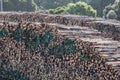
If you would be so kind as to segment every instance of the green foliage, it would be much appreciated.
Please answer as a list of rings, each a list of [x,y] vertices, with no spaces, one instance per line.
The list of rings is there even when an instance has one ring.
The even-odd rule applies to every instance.
[[[64,6],[60,7],[58,7],[54,10],[55,9],[49,9],[49,12],[53,14],[56,14],[63,13],[67,12],[67,8]]]
[[[0,29],[0,37],[4,37],[8,36],[8,32],[4,29]]]
[[[50,41],[53,40],[53,36],[49,33],[51,32],[46,32],[42,37],[42,38],[41,42],[44,47],[47,47]]]
[[[34,0],[37,5],[43,9],[53,9],[57,7],[67,5],[69,3],[73,2],[74,0]],[[75,0],[77,1],[78,1],[80,0]]]
[[[50,32],[47,32],[43,35],[39,35],[32,33],[32,31],[30,28],[29,30],[27,29],[23,30],[21,27],[17,27],[16,30],[15,29],[12,33],[13,39],[14,39],[18,42],[21,41],[25,42],[26,48],[29,50],[34,50],[40,45],[45,48],[46,47],[48,47],[49,42],[54,39],[53,38],[53,37]],[[4,29],[1,29],[0,32],[0,37],[4,37],[8,36],[8,32]]]
[[[85,61],[89,59],[83,54],[80,56],[80,60],[82,61]]]
[[[74,53],[76,52],[76,48],[74,44],[74,41],[70,40],[71,39],[66,39],[61,43],[58,45],[48,47],[49,43],[51,43],[49,42],[54,40],[54,39],[50,32],[49,31],[47,32],[43,35],[41,35],[33,34],[31,30],[22,30],[21,28],[17,28],[13,33],[15,33],[13,36],[15,40],[20,41],[20,40],[24,42],[26,46],[27,49],[30,50],[34,51],[40,44],[43,48],[43,49],[47,49],[48,48],[49,50],[49,54],[51,55],[55,54],[53,55],[61,55],[65,54]]]
[[[40,42],[43,38],[41,35],[34,34],[33,35],[32,30],[26,30],[28,29],[23,30],[22,28],[18,27],[15,31],[14,30],[12,34],[14,39],[19,42],[20,41],[21,41],[25,42],[26,48],[29,50],[34,50],[39,46]]]
[[[79,1],[81,1],[85,2],[90,5],[95,9],[97,10],[98,17],[99,16],[103,17],[101,16],[103,16],[102,12],[103,14],[103,8],[104,10],[105,6],[109,5],[109,4],[114,2],[114,0],[51,0],[53,1],[49,0],[35,0],[36,3],[40,6],[41,6],[45,9],[55,9],[57,7],[64,6],[70,3],[75,3]]]
[[[117,15],[114,10],[110,10],[107,15],[107,18],[110,19],[116,19],[117,17]]]
[[[14,39],[18,42],[21,41],[25,42],[26,48],[29,50],[34,50],[40,45],[45,48],[47,48],[49,43],[49,42],[53,40],[53,37],[49,31],[47,32],[43,35],[39,35],[32,33],[32,31],[30,28],[29,30],[27,29],[23,30],[21,27],[17,27],[16,30],[15,29],[12,33],[13,39]],[[8,36],[8,32],[4,29],[1,29],[0,32],[0,37],[3,37]]]
[[[29,80],[29,78],[25,77],[23,75],[22,76],[20,72],[16,70],[12,70],[11,68],[8,68],[7,63],[8,57],[5,57],[3,54],[2,57],[0,65],[0,79],[5,80]]]
[[[50,55],[55,55],[60,56],[66,54],[74,53],[78,50],[76,50],[76,45],[75,47],[74,41],[73,41],[69,39],[65,39],[64,41],[59,44],[55,46],[51,46],[49,47],[49,51]]]
[[[91,6],[84,2],[76,2],[78,3],[73,4],[75,3],[70,3],[66,6],[59,7],[55,9],[49,9],[49,11],[50,13],[55,14],[66,13],[67,12],[71,14],[84,15],[92,16],[96,16],[97,12],[96,14],[96,10],[94,10]]]
[[[109,5],[109,4],[114,2],[114,0],[81,0],[86,2],[87,2],[87,3],[93,7],[93,8],[97,10],[97,12],[98,16],[102,17],[103,15],[103,11],[105,7],[105,6]]]
[[[35,36],[32,41],[33,45],[32,45],[35,50],[38,46],[39,46],[40,42],[42,39],[41,35],[37,35],[33,34]]]
[[[32,35],[32,31],[30,30],[26,30],[28,29],[24,30],[24,35],[25,37],[24,42],[26,46],[27,49],[30,50],[34,50],[33,47],[33,42],[32,44],[33,38],[32,40],[33,36],[34,36],[36,35]]]
[[[20,41],[24,40],[24,39],[23,31],[20,27],[16,29],[12,34],[13,34],[13,38],[17,41],[19,42]]]
[[[74,41],[70,40],[71,39],[66,39],[57,45],[52,46],[50,43],[52,41],[56,42],[56,41],[53,37],[53,36],[50,32],[50,31],[44,33],[46,34],[34,34],[32,31],[32,29],[22,29],[21,27],[17,27],[16,30],[15,29],[12,33],[13,39],[14,39],[18,42],[21,41],[25,43],[26,49],[32,51],[36,50],[39,45],[43,48],[42,49],[46,50],[47,49],[49,50],[49,54],[51,55],[55,55],[60,56],[66,54],[75,53],[77,51],[76,48]],[[1,30],[0,32],[2,36],[3,37],[4,37],[8,34],[5,30]]]
[[[105,18],[109,17],[107,18],[111,18],[112,15],[112,20],[114,16],[114,20],[116,17],[119,21],[120,19],[120,0],[115,0],[115,2],[114,3],[107,6],[105,8],[103,12],[103,15]]]
[[[4,0],[6,1],[2,0],[4,1],[4,6],[3,4],[4,11],[34,11],[39,9],[39,8],[34,1],[35,0]]]

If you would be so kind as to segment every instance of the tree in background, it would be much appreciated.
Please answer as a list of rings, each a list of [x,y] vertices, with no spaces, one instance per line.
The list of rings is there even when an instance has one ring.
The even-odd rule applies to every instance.
[[[93,8],[97,10],[97,12],[98,16],[102,17],[103,15],[103,11],[105,7],[111,3],[115,2],[113,1],[115,0],[88,0],[90,1],[86,0],[82,0],[90,3],[87,4],[90,4]]]
[[[38,9],[39,9],[35,2],[33,1],[35,0],[4,0],[4,7],[3,5],[4,11],[34,11]]]
[[[43,9],[52,9],[56,8],[60,6],[64,6],[68,4],[69,3],[75,3],[79,1],[82,1],[80,0],[34,0],[37,5]]]
[[[91,6],[94,7],[93,8],[97,10],[97,15],[97,16],[102,17],[104,15],[104,17],[106,17],[105,14],[106,16],[109,10],[110,12],[111,8],[111,7],[108,6],[114,6],[112,7],[112,8],[116,14],[117,14],[117,19],[119,19],[120,18],[120,14],[118,6],[116,6],[115,5],[120,5],[118,3],[118,2],[115,3],[113,2],[116,0],[2,0],[4,1],[4,11],[30,11],[41,10],[46,11],[50,9],[55,9],[54,13],[58,13],[63,12],[65,13],[68,12],[72,14],[75,14],[77,11],[77,15],[78,14],[89,15],[94,13],[96,14],[92,9]],[[67,4],[72,3],[76,4],[78,2],[81,1],[85,2],[90,5],[88,8],[88,6],[86,7],[84,6],[85,9],[82,10],[81,8],[80,11],[81,9],[81,13],[78,12],[78,9],[76,9],[76,6],[78,7],[82,7],[82,6],[73,5],[73,4],[68,5]],[[84,10],[92,11],[89,14],[88,12],[87,14]],[[117,0],[115,1],[120,1],[120,0]],[[114,5],[110,5],[111,4],[113,4],[114,3]],[[113,8],[115,6],[117,8]],[[91,9],[91,10],[89,10],[87,9]],[[76,11],[76,12],[75,12],[72,11]],[[66,4],[67,6],[66,8]],[[68,9],[69,7],[69,11]],[[104,13],[103,12],[104,9]],[[75,10],[74,9],[75,7]]]
[[[43,9],[54,9],[58,7],[67,5],[69,3],[75,3],[79,1],[82,1],[87,3],[93,7],[93,8],[97,10],[97,13],[99,17],[102,17],[103,15],[103,9],[104,11],[105,6],[109,5],[109,4],[114,2],[114,0],[35,0],[35,3]]]
[[[114,10],[110,10],[106,16],[108,19],[116,19],[117,17],[117,15],[115,11]]]
[[[80,2],[74,3],[70,3],[66,6],[58,7],[54,9],[49,9],[49,12],[53,14],[57,14],[66,13],[74,14],[81,15],[94,16],[95,17],[97,13],[95,9],[91,8],[93,7],[84,2],[78,1]]]
[[[115,17],[114,19],[117,19],[120,20],[120,0],[115,0],[115,2],[114,3],[107,6],[105,8],[103,12],[104,17],[107,18],[113,19],[113,18],[110,17],[114,15]],[[117,16],[115,16],[116,14]]]
[[[79,1],[81,1],[85,2],[90,5],[95,9],[97,10],[97,16],[102,17],[103,15],[103,11],[106,6],[110,4],[113,4],[115,0],[35,0],[35,1],[37,4],[39,6],[43,9],[54,9],[58,7],[68,5],[66,4],[71,3],[75,3]],[[62,10],[61,7],[60,10]],[[58,8],[58,9],[59,9],[60,8]]]

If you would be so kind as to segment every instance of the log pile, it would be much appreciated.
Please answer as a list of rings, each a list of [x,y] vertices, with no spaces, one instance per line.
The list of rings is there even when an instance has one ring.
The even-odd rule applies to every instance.
[[[0,20],[5,21],[9,21],[18,22],[22,21],[33,22],[42,22],[51,23],[55,23],[67,25],[71,25],[86,26],[91,27],[98,30],[99,31],[101,31],[103,36],[106,37],[106,36],[115,40],[118,40],[119,42],[120,38],[120,26],[119,21],[117,24],[119,25],[116,25],[116,22],[112,21],[114,22],[109,21],[99,20],[98,20],[94,18],[83,16],[67,15],[58,15],[44,14],[36,12],[27,13],[23,12],[25,13],[17,13],[17,12],[13,14],[11,13],[6,13],[0,14]],[[113,24],[111,23],[115,23]]]
[[[94,44],[87,41],[86,42],[81,40],[76,39],[74,40],[69,39],[64,36],[60,35],[55,25],[51,25],[48,23],[55,23],[67,25],[73,25],[86,26],[94,28],[100,31],[101,31],[103,36],[111,37],[117,40],[119,40],[119,36],[120,32],[118,28],[120,28],[114,25],[110,26],[111,25],[106,25],[99,23],[91,22],[95,20],[94,19],[83,16],[83,17],[78,16],[56,15],[43,14],[39,13],[13,13],[15,14],[10,13],[0,14],[0,21],[1,19],[0,28],[0,79],[7,80],[92,80],[90,79],[99,80],[119,80],[120,78],[120,71],[119,71],[115,69],[110,65],[105,64],[107,60],[105,58],[101,57],[99,52],[96,52],[94,48],[90,47]]]
[[[109,65],[105,65],[106,59],[102,58],[99,53],[94,51],[94,50],[95,49],[90,47],[94,44],[91,43],[82,41],[77,39],[73,40],[66,38],[58,33],[57,28],[54,26],[45,23],[29,22],[6,22],[0,24],[0,68],[2,72],[0,72],[0,78],[4,79],[13,80],[92,80],[90,79],[99,80],[118,80],[120,79],[120,75],[118,70],[116,70]]]

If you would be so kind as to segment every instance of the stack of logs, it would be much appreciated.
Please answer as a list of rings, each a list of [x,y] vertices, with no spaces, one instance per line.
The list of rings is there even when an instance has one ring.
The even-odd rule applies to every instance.
[[[0,19],[4,18],[5,21],[1,22],[0,27],[0,70],[1,70],[0,74],[0,78],[4,79],[13,80],[65,80],[119,80],[120,76],[119,71],[114,69],[111,65],[107,65],[105,64],[106,60],[100,56],[99,52],[95,52],[93,47],[91,49],[92,43],[82,41],[77,39],[73,40],[68,39],[58,33],[55,27],[48,24],[46,23],[51,22],[49,23],[58,21],[56,22],[64,23],[68,26],[69,19],[64,17],[60,16],[56,17],[52,15],[50,16],[46,15],[42,16],[44,15],[39,16],[40,14],[29,13],[19,14],[16,13],[15,15],[9,13],[9,15],[5,15],[1,16],[0,14]],[[78,23],[74,20],[78,20],[75,17],[69,24],[73,25]],[[10,71],[11,69],[14,73],[6,73]],[[84,25],[84,22],[80,22],[81,25]],[[61,19],[64,21],[64,18],[65,18],[65,22],[62,22]],[[21,72],[21,75],[16,75]]]

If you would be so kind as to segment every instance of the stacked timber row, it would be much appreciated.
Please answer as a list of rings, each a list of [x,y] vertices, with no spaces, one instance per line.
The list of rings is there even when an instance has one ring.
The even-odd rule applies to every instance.
[[[110,65],[104,64],[106,63],[106,59],[100,56],[99,52],[94,51],[94,48],[90,47],[94,44],[87,41],[86,42],[78,39],[73,40],[69,39],[64,36],[60,35],[58,28],[59,27],[55,27],[56,25],[42,23],[32,22],[31,23],[27,22],[23,22],[19,23],[15,22],[4,22],[0,24],[0,75],[0,79],[7,80],[92,80],[90,79],[99,80],[119,80],[120,76],[119,71],[115,69]]]
[[[58,15],[54,15],[35,13],[4,13],[0,15],[1,22],[0,31],[0,58],[1,56],[0,69],[1,73],[0,74],[0,78],[7,80],[30,80],[28,79],[37,80],[88,80],[92,79],[97,80],[118,80],[120,79],[119,62],[120,45],[119,38],[119,22],[117,26],[115,25],[117,24],[112,24],[112,28],[106,21],[107,25],[107,26],[106,27],[102,26],[102,27],[99,25],[106,24],[101,21],[96,22],[94,18],[89,18],[84,16]],[[116,41],[101,37],[101,35],[106,36],[106,32],[107,30],[109,34],[110,32],[109,36],[113,38],[119,40],[117,41]],[[105,63],[111,64],[115,63],[116,68],[114,69],[112,65],[108,65]],[[101,57],[101,53],[103,53],[102,56],[104,57]],[[105,56],[105,58],[103,54],[107,54]],[[70,28],[70,25],[74,25],[72,26]],[[100,32],[96,31],[98,30],[102,32]],[[40,23],[40,22],[44,22],[45,23]],[[75,26],[75,25],[79,25],[80,26]],[[94,30],[93,28],[98,29]],[[60,24],[65,24],[63,25]]]
[[[104,57],[108,60],[107,62],[108,64],[112,64],[114,66],[119,66],[120,62],[120,56],[119,58],[120,54],[120,42],[118,41],[113,40],[109,38],[105,38],[101,36],[103,35],[98,31],[97,30],[86,27],[76,26],[72,27],[74,26],[68,26],[57,24],[51,24],[53,23],[49,24],[49,25],[53,25],[56,26],[59,33],[59,34],[63,35],[63,36],[73,40],[76,39],[78,39],[84,41],[90,42],[94,45],[91,45],[91,47],[94,47],[95,51],[98,51],[102,54],[100,55]]]
[[[33,22],[42,22],[51,23],[55,23],[67,25],[71,25],[86,26],[91,27],[98,30],[99,31],[103,33],[101,34],[105,37],[108,37],[119,41],[120,39],[120,22],[114,21],[100,20],[93,18],[85,16],[71,15],[58,15],[44,14],[36,12],[27,13],[23,12],[25,13],[17,13],[17,12],[13,14],[10,12],[6,13],[1,13],[0,16],[0,20],[3,21],[11,21],[18,22],[22,21]]]

